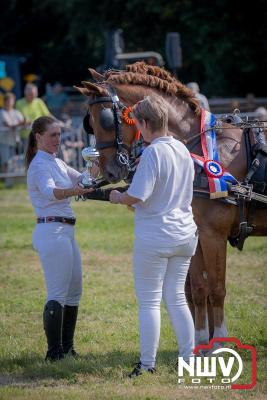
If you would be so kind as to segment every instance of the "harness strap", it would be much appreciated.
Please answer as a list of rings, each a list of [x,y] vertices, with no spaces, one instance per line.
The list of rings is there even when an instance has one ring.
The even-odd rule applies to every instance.
[[[248,172],[251,165],[252,160],[251,151],[251,146],[249,134],[250,132],[250,128],[244,128],[243,132],[245,144],[246,151],[247,163],[247,168]]]
[[[100,103],[108,102],[112,102],[112,100],[111,96],[104,96],[102,97],[98,97],[95,99],[88,102],[88,105],[92,105]]]
[[[237,247],[238,250],[242,251],[246,238],[250,235],[255,227],[252,223],[254,207],[254,205],[252,202],[248,203],[247,211],[247,215],[245,215],[246,213],[246,205],[247,203],[245,198],[239,197],[238,199],[239,213],[240,217],[239,218],[239,230],[237,234],[238,235],[228,237],[228,239],[230,243],[233,247]]]
[[[95,146],[97,150],[100,150],[108,148],[115,147],[117,145],[117,141],[115,140],[113,141],[97,142]]]

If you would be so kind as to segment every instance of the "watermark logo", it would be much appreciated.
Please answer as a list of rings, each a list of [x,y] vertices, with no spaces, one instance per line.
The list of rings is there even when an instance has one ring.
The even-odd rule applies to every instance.
[[[201,385],[201,387],[209,385],[212,387],[220,388],[243,389],[252,389],[256,384],[256,349],[252,346],[243,344],[234,336],[229,338],[214,338],[206,345],[201,344],[196,346],[194,350],[195,357],[191,357],[188,363],[182,357],[178,357],[178,384],[186,385],[188,383],[194,387]],[[234,345],[234,348],[230,347]]]

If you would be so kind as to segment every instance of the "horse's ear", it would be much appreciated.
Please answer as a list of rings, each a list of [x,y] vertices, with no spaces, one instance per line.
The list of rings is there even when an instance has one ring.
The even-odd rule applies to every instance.
[[[107,96],[108,94],[107,90],[92,83],[83,81],[82,83],[84,86],[85,87],[81,87],[73,86],[74,88],[84,95],[89,97],[92,96]]]
[[[82,81],[82,83],[87,90],[93,94],[97,96],[107,96],[108,94],[108,90],[103,87],[93,83],[85,81]]]
[[[90,96],[91,94],[88,89],[75,86],[72,87],[77,90],[82,94],[86,96]]]
[[[91,76],[94,80],[99,82],[103,82],[105,79],[104,75],[103,75],[99,73],[95,70],[91,68],[89,68],[88,71],[90,72]]]

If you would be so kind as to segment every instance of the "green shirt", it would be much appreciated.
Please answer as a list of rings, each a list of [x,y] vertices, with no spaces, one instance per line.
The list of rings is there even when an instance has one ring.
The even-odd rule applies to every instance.
[[[31,103],[27,102],[25,98],[22,98],[16,102],[16,109],[20,111],[23,115],[25,119],[32,122],[36,119],[42,116],[46,116],[50,115],[50,113],[46,105],[43,100],[39,98],[35,98]],[[23,129],[25,130],[21,130],[21,137],[26,138],[27,138],[29,134],[29,130],[27,129]]]

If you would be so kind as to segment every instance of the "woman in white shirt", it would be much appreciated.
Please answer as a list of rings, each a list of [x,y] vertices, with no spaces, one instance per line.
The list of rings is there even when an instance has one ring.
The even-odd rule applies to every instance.
[[[148,96],[133,107],[133,115],[137,127],[141,132],[146,142],[151,143],[143,152],[132,182],[127,192],[123,193],[113,190],[110,195],[110,202],[135,206],[135,236],[133,260],[133,267],[136,293],[139,305],[139,326],[141,354],[140,361],[129,376],[131,378],[138,376],[145,370],[153,373],[160,334],[160,303],[163,298],[176,335],[179,346],[179,353],[187,362],[193,354],[194,344],[194,326],[192,317],[186,301],[184,290],[185,282],[191,259],[195,252],[198,239],[196,226],[194,222],[191,205],[193,192],[194,166],[188,150],[181,142],[168,135],[168,106],[163,98]]]
[[[73,345],[73,340],[78,311],[78,307],[82,291],[82,270],[80,252],[74,237],[75,218],[70,203],[72,196],[81,195],[89,192],[93,189],[83,189],[78,184],[82,175],[77,171],[69,167],[60,159],[56,157],[60,143],[61,130],[58,122],[48,116],[37,118],[33,123],[29,137],[26,155],[27,179],[28,191],[37,219],[37,223],[33,232],[33,247],[38,253],[45,277],[47,292],[47,301],[43,312],[44,326],[48,347],[46,359],[52,361],[61,359],[67,354],[75,356],[76,354]]]

